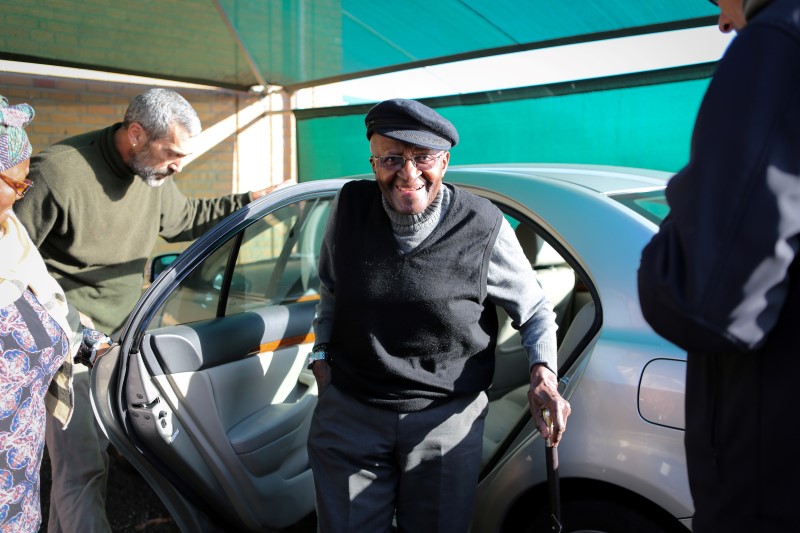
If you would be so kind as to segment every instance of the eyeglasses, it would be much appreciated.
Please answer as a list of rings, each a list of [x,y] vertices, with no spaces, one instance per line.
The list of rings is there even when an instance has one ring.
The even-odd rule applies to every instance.
[[[17,181],[12,179],[4,174],[0,173],[0,179],[13,189],[19,199],[23,198],[28,189],[33,186],[33,182],[29,179],[25,179],[21,181]]]
[[[405,166],[406,161],[411,161],[414,166],[420,170],[428,170],[434,167],[438,161],[446,152],[441,152],[437,154],[421,154],[415,155],[410,158],[398,155],[378,156],[373,155],[370,159],[376,160],[381,169],[395,171]]]

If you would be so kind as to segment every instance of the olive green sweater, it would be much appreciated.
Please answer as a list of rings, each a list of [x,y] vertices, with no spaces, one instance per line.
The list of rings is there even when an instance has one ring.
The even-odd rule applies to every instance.
[[[144,269],[159,234],[170,242],[193,240],[214,224],[249,201],[249,193],[229,195],[213,199],[188,199],[181,193],[171,177],[162,187],[151,188],[126,166],[114,144],[114,134],[122,124],[116,124],[107,128],[70,138],[48,148],[32,158],[29,177],[35,183],[24,199],[15,204],[14,210],[40,251],[50,271],[64,289],[68,303],[93,319],[97,329],[111,334],[121,327],[141,294]]]

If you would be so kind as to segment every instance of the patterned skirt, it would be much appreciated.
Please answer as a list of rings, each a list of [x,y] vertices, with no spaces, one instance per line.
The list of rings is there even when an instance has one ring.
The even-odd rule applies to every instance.
[[[41,521],[40,498],[40,468],[45,440],[46,414],[44,397],[54,375],[65,359],[70,342],[63,331],[28,289],[16,302],[0,309],[0,531],[38,532]]]

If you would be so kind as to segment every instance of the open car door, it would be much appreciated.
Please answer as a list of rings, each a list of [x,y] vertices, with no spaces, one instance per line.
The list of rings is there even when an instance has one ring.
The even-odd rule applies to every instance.
[[[318,389],[304,361],[314,342],[312,321],[319,296],[318,255],[333,198],[345,180],[304,183],[280,190],[237,211],[190,246],[145,292],[122,330],[119,345],[97,361],[92,373],[92,399],[97,417],[111,442],[152,486],[183,531],[258,530],[288,527],[314,510],[313,482],[306,452],[306,439]]]

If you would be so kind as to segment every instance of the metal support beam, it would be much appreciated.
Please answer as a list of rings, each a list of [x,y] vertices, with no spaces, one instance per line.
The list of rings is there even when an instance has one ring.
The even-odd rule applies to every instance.
[[[210,0],[218,12],[223,22],[229,31],[240,52],[247,62],[251,72],[260,85],[266,89],[271,84],[264,78],[255,61],[236,30],[227,13],[221,5],[219,0]]]

